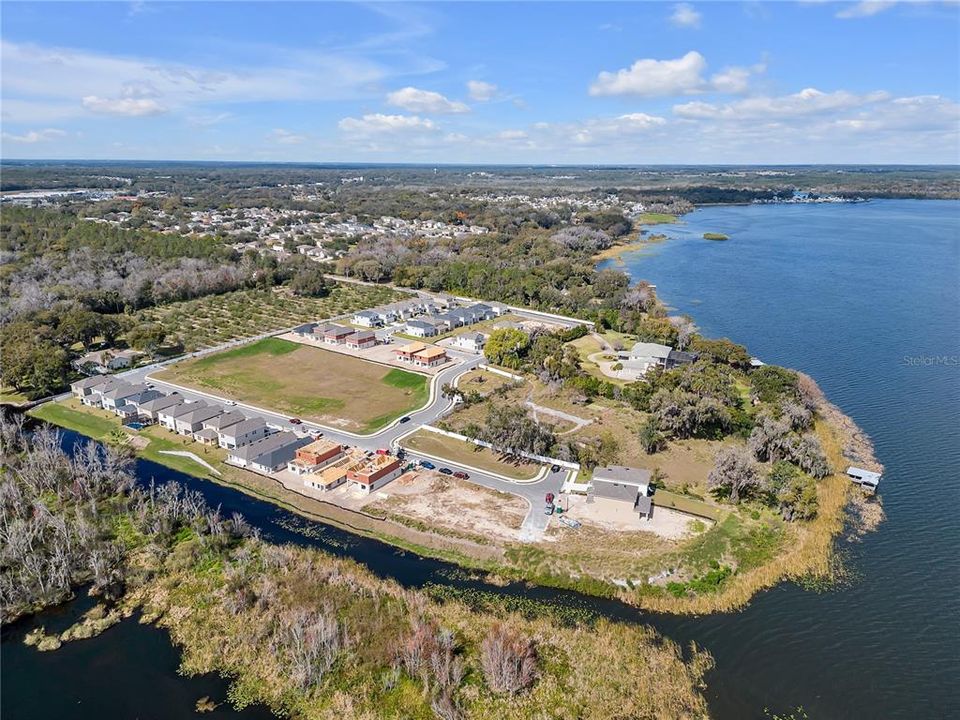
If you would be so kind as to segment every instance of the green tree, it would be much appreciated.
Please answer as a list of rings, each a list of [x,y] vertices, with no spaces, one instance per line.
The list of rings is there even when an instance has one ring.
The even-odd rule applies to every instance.
[[[485,357],[494,364],[513,369],[520,369],[523,363],[523,359],[530,345],[529,336],[521,330],[513,328],[501,328],[493,331],[490,335],[484,348]]]
[[[127,343],[132,347],[150,354],[154,354],[163,343],[166,338],[166,330],[160,323],[143,323],[136,326],[127,332],[126,337]]]

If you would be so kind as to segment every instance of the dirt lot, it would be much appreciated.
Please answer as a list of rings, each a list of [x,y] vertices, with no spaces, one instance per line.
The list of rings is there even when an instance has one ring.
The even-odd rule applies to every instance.
[[[441,476],[431,472],[410,472],[394,481],[373,495],[368,507],[423,522],[429,526],[504,541],[516,541],[519,537],[519,528],[528,510],[528,504],[520,497],[483,488],[458,479]]]
[[[386,367],[342,354],[272,338],[250,345],[178,364],[155,374],[157,379],[184,385],[303,418],[356,431],[372,431],[423,405],[428,397],[427,378],[423,375]]]
[[[584,495],[569,495],[569,501],[569,516],[585,524],[595,525],[605,529],[623,532],[650,532],[664,538],[673,539],[680,539],[691,536],[690,523],[698,519],[671,509],[654,506],[651,519],[641,519],[628,503],[604,498],[595,498],[594,503],[587,503]],[[564,496],[560,504],[566,508],[568,497]]]

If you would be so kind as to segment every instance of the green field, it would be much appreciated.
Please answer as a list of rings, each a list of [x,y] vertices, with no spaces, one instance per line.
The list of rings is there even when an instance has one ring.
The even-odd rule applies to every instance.
[[[232,339],[246,337],[306,322],[321,320],[394,301],[408,296],[386,287],[373,287],[340,282],[325,298],[296,297],[282,288],[267,290],[243,290],[150,308],[139,312],[137,322],[159,322],[171,333],[181,340],[187,352],[224,343]]]
[[[527,480],[535,478],[543,466],[530,461],[507,458],[489,449],[461,440],[425,430],[420,430],[403,439],[402,444],[409,449],[437,457],[444,458],[454,463],[465,465],[519,480]]]
[[[647,212],[642,214],[637,218],[636,222],[641,225],[664,224],[670,224],[675,223],[679,220],[675,215],[662,213]]]
[[[178,364],[153,375],[158,379],[195,388],[294,416],[359,432],[373,432],[426,403],[429,395],[428,377],[419,374],[393,368],[323,349],[274,338],[268,338],[249,345]]]

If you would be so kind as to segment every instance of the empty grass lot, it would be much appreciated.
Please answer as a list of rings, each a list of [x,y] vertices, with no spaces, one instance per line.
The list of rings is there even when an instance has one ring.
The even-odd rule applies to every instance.
[[[249,345],[178,364],[154,375],[158,379],[191,387],[294,416],[344,428],[353,431],[372,432],[426,403],[429,395],[428,380],[425,376],[368,362],[357,358],[275,338],[269,338]]]
[[[425,430],[421,430],[403,439],[402,444],[411,450],[446,459],[454,463],[465,465],[518,480],[526,480],[534,478],[540,471],[542,466],[536,463],[510,459],[488,449],[463,441]]]

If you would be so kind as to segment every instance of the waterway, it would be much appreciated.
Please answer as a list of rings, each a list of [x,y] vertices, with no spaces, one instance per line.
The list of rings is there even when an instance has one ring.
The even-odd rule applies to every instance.
[[[708,677],[711,712],[720,719],[758,718],[802,706],[810,718],[944,718],[960,715],[960,622],[957,502],[960,498],[960,319],[960,202],[874,201],[855,205],[753,206],[700,209],[666,231],[671,239],[646,252],[623,256],[627,271],[658,284],[660,295],[680,312],[690,313],[707,335],[729,336],[766,361],[793,366],[813,375],[832,399],[870,433],[887,468],[881,491],[889,518],[872,536],[841,548],[852,579],[843,587],[822,594],[787,584],[761,594],[743,612],[698,618],[645,615],[621,603],[520,584],[499,587],[458,568],[303,519],[235,491],[188,477],[144,460],[136,464],[139,480],[178,481],[202,492],[211,504],[242,513],[272,541],[305,543],[364,563],[377,573],[416,588],[433,584],[549,603],[575,613],[596,613],[631,622],[647,622],[680,644],[695,641],[713,653],[719,665]],[[20,644],[25,629],[38,623],[57,629],[82,610],[82,600],[5,629],[2,646],[3,718],[186,717],[200,696],[224,700],[227,683],[218,677],[182,678],[175,674],[178,655],[162,631],[127,620],[95,639],[69,644],[52,653],[39,653]],[[213,717],[265,718],[263,707],[236,712],[222,705]],[[729,242],[704,241],[703,231],[729,234]],[[65,432],[65,447],[81,439]]]

